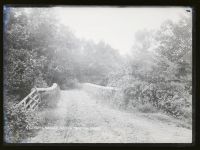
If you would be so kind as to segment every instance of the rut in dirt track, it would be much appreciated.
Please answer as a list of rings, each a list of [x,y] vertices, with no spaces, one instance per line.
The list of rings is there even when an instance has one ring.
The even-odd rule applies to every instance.
[[[153,121],[144,117],[138,116],[137,114],[122,112],[118,110],[113,109],[106,106],[98,103],[96,99],[92,98],[88,93],[83,90],[71,90],[67,91],[61,91],[61,97],[56,109],[52,110],[47,114],[54,116],[52,120],[52,124],[50,126],[42,128],[35,137],[28,139],[27,143],[175,143],[192,143],[192,132],[191,130],[166,124],[167,123],[157,122]]]

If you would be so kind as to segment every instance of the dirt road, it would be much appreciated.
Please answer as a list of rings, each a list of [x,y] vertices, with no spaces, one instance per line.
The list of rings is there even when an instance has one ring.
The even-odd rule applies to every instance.
[[[61,98],[56,108],[48,113],[48,117],[52,118],[52,123],[45,127],[40,130],[35,137],[28,139],[27,143],[190,143],[192,140],[192,131],[185,128],[177,127],[174,125],[168,125],[167,123],[157,122],[137,115],[137,114],[122,112],[97,103],[95,99],[90,97],[90,95],[82,90],[71,90],[67,91],[61,91]]]

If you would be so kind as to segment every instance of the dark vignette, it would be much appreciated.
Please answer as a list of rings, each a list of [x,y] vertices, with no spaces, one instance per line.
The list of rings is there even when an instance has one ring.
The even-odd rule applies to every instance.
[[[106,0],[66,0],[68,1],[60,0],[55,1],[51,0],[42,0],[38,1],[34,0],[3,0],[2,5],[1,12],[1,16],[2,20],[1,25],[1,32],[3,36],[3,5],[15,7],[50,7],[56,5],[84,6],[116,6],[120,7],[133,6],[150,6],[148,7],[155,6],[189,6],[193,8],[193,32],[192,30],[193,36],[193,49],[192,53],[193,67],[192,81],[193,87],[193,144],[172,144],[168,143],[164,144],[142,144],[84,144],[59,144],[55,143],[49,144],[7,144],[3,143],[3,72],[4,74],[3,65],[4,64],[3,57],[4,59],[3,50],[3,37],[1,43],[1,67],[2,83],[1,81],[2,86],[1,95],[1,119],[1,147],[5,149],[27,149],[39,148],[44,149],[55,148],[59,146],[59,148],[73,148],[71,149],[78,148],[102,148],[106,147],[111,148],[133,148],[150,149],[148,148],[157,149],[195,149],[199,148],[200,144],[199,133],[199,129],[200,123],[199,125],[200,113],[198,109],[200,105],[198,99],[199,101],[199,84],[200,82],[198,76],[200,76],[200,72],[198,67],[199,61],[198,56],[199,58],[199,36],[200,30],[199,23],[200,13],[200,2],[197,0],[167,0],[163,1],[159,0],[150,0],[152,1],[144,0]]]

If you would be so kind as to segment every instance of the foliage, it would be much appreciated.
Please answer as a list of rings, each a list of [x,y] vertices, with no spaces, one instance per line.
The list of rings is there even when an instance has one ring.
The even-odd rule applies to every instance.
[[[4,43],[5,65],[5,72],[6,86],[10,93],[15,95],[19,94],[22,99],[30,90],[34,86],[43,87],[50,86],[54,83],[58,83],[61,88],[74,88],[78,82],[82,82],[103,83],[105,76],[112,70],[117,69],[120,63],[120,57],[116,50],[112,49],[109,45],[103,42],[95,43],[92,41],[79,40],[70,30],[67,26],[62,25],[56,18],[54,12],[52,9],[46,8],[10,8],[8,14],[9,18],[5,26],[4,35],[5,39]]]
[[[156,108],[149,103],[146,104],[138,105],[137,108],[140,112],[147,113],[153,113],[157,112]]]
[[[4,24],[4,84],[6,124],[7,128],[6,135],[11,135],[9,141],[16,142],[26,136],[27,127],[32,125],[29,120],[34,117],[27,114],[21,110],[13,109],[13,106],[28,94],[33,87],[45,87],[50,86],[54,83],[57,83],[61,89],[66,90],[79,87],[79,83],[86,82],[107,86],[113,86],[119,91],[105,96],[112,100],[112,105],[122,109],[135,108],[143,112],[155,112],[155,109],[165,112],[177,118],[186,119],[191,121],[192,111],[192,23],[191,17],[184,17],[178,22],[167,21],[161,26],[159,30],[152,31],[144,30],[136,33],[131,56],[123,57],[114,49],[109,45],[103,41],[96,43],[92,41],[77,38],[71,30],[56,19],[56,14],[49,8],[10,8],[4,14],[7,19]],[[53,93],[43,95],[44,102],[40,106],[54,107],[57,102],[54,95],[59,95],[59,88]],[[38,116],[34,119],[33,124],[37,124]],[[106,93],[102,91],[102,96]]]
[[[28,137],[33,135],[35,131],[34,127],[39,124],[38,120],[38,116],[33,112],[30,113],[24,110],[19,108],[15,108],[13,103],[9,103],[5,105],[4,110],[4,117],[5,121],[4,128],[4,137],[6,142],[11,143],[16,143],[21,142]]]
[[[175,23],[171,21],[167,21],[161,26],[159,30],[155,31],[138,31],[135,37],[135,43],[133,47],[132,56],[128,58],[126,65],[119,71],[109,75],[109,85],[114,86],[120,88],[123,95],[123,102],[124,107],[128,109],[131,105],[138,108],[142,107],[141,111],[148,112],[148,108],[154,107],[167,113],[177,118],[181,118],[182,119],[186,118],[191,120],[192,112],[192,59],[191,55],[192,51],[192,38],[191,29],[192,31],[191,22],[192,22],[190,17],[183,17],[179,22]],[[149,110],[151,113],[151,108]]]

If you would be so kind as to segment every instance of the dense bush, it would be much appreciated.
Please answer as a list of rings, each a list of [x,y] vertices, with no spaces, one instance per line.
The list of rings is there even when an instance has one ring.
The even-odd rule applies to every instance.
[[[141,112],[146,113],[153,113],[157,112],[156,108],[151,104],[149,103],[145,103],[147,104],[141,104],[137,105],[137,109]]]
[[[192,104],[192,100],[190,94],[185,91],[184,88],[183,83],[164,83],[162,84],[158,83],[160,84],[155,84],[154,83],[153,88],[149,88],[142,94],[144,98],[145,97],[149,97],[149,102],[153,104],[153,106],[175,117],[179,118],[183,116],[184,116],[184,109],[187,108],[191,108]]]
[[[15,105],[10,103],[5,106],[4,117],[5,121],[4,128],[4,134],[5,142],[10,143],[16,143],[21,142],[27,138],[28,137],[32,136],[35,132],[36,129],[34,127],[38,125],[39,125],[38,118],[37,114],[33,112],[28,112],[20,108],[16,108],[13,106]]]
[[[154,107],[152,110],[156,109],[164,112],[177,118],[187,118],[191,117],[192,113],[192,97],[189,92],[185,88],[186,84],[182,83],[172,82],[161,82],[150,84],[146,83],[142,81],[141,82],[135,81],[137,82],[132,82],[131,87],[130,84],[127,88],[126,85],[121,92],[123,96],[121,96],[121,99],[124,99],[123,104],[125,108],[130,107],[129,105],[131,105],[136,108],[143,107],[145,108],[149,106]]]
[[[56,86],[56,89],[46,92],[42,93],[41,96],[41,102],[38,107],[37,111],[27,110],[26,111],[21,107],[16,107],[17,101],[14,100],[16,98],[12,97],[13,100],[10,100],[11,96],[7,97],[6,100],[7,100],[4,106],[4,122],[5,120],[4,129],[4,137],[6,142],[10,143],[14,143],[25,142],[23,141],[27,139],[26,138],[34,135],[38,129],[44,125],[43,116],[41,116],[41,112],[45,111],[46,108],[55,108],[59,100],[60,96],[60,88]]]

